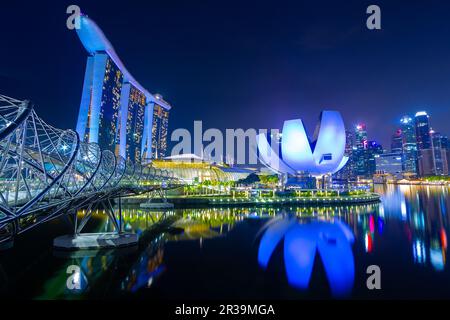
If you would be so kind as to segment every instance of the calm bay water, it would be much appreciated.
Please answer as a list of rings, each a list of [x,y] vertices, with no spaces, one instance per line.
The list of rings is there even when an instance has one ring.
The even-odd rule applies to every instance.
[[[126,230],[140,234],[140,243],[137,247],[104,252],[85,251],[69,256],[52,248],[52,238],[72,231],[63,219],[49,223],[19,237],[11,249],[0,251],[0,295],[30,299],[83,299],[128,298],[132,299],[197,298],[235,299],[239,298],[262,299],[267,298],[286,299],[333,298],[450,298],[450,273],[447,261],[447,236],[450,231],[450,206],[449,189],[441,187],[376,186],[376,192],[382,193],[382,203],[369,205],[317,208],[234,208],[178,209],[166,212],[148,211],[136,208],[125,208]],[[381,290],[368,290],[366,286],[368,265],[378,265],[381,270]],[[66,283],[70,274],[66,271],[70,265],[80,267],[80,290],[68,290]],[[92,231],[110,230],[112,224],[101,215],[97,215],[88,228]]]

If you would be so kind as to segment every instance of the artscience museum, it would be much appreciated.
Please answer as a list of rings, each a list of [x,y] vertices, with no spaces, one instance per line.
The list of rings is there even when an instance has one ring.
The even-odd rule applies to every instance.
[[[346,140],[344,121],[338,111],[321,111],[319,122],[315,130],[312,140],[309,139],[306,129],[302,120],[298,119],[289,120],[285,121],[280,139],[271,139],[270,144],[265,134],[259,134],[257,137],[257,143],[260,161],[277,174],[290,175],[296,175],[305,173],[318,178],[335,173],[344,167],[348,160],[348,157],[344,155]]]

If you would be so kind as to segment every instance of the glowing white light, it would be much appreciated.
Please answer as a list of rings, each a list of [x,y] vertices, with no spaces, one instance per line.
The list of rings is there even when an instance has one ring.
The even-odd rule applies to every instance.
[[[426,112],[424,111],[420,111],[415,114],[416,117],[421,116],[428,116]]]
[[[369,239],[370,235],[367,233],[366,233],[364,238],[365,246],[365,251],[368,252],[370,251],[370,237]]]
[[[406,203],[404,199],[401,202],[401,210],[402,220],[406,220],[407,216],[407,212]]]
[[[425,263],[426,259],[425,247],[422,241],[417,239],[414,243],[413,246],[413,251],[414,261],[421,264]]]
[[[441,248],[433,248],[435,249],[430,249],[430,260],[435,270],[440,271],[444,270],[444,268],[445,264],[443,255],[441,250],[439,249]]]
[[[384,206],[381,204],[379,208],[379,216],[382,218],[384,218],[385,214]]]
[[[402,122],[400,123],[406,124],[411,122],[412,120],[409,116],[405,116],[403,117],[402,117],[400,121]]]

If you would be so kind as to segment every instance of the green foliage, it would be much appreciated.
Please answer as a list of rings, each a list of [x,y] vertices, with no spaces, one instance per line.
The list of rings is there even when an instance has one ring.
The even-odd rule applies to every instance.
[[[260,182],[260,178],[257,174],[253,173],[252,173],[245,178],[246,179],[241,179],[236,182],[238,184],[248,185]]]
[[[211,186],[212,184],[213,183],[209,180],[204,180],[202,183],[202,185],[207,186]]]
[[[259,178],[262,184],[269,185],[274,185],[278,184],[279,180],[279,179],[277,175],[260,175]]]
[[[297,196],[296,192],[291,190],[292,191],[280,191],[276,192],[276,196],[282,198],[288,198],[295,197]]]
[[[450,176],[428,176],[430,177],[425,177],[424,180],[430,182],[435,182],[446,181],[450,181]]]

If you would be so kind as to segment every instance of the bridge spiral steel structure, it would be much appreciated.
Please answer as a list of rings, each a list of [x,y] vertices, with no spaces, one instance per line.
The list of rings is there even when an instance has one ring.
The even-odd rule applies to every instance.
[[[179,183],[168,171],[156,169],[150,165],[145,166],[117,157],[110,150],[101,150],[97,144],[82,142],[75,131],[58,129],[44,122],[36,113],[30,101],[21,101],[0,94],[0,242],[11,240],[14,236],[38,225],[67,213],[73,213],[75,217],[74,221],[76,225],[76,213],[79,208],[86,207],[92,208],[96,204],[106,201],[109,209],[113,210],[110,199],[125,196],[136,195],[161,189],[176,187]],[[75,229],[78,233],[92,214],[89,209],[87,215]],[[121,230],[121,218],[111,214],[117,230]]]

